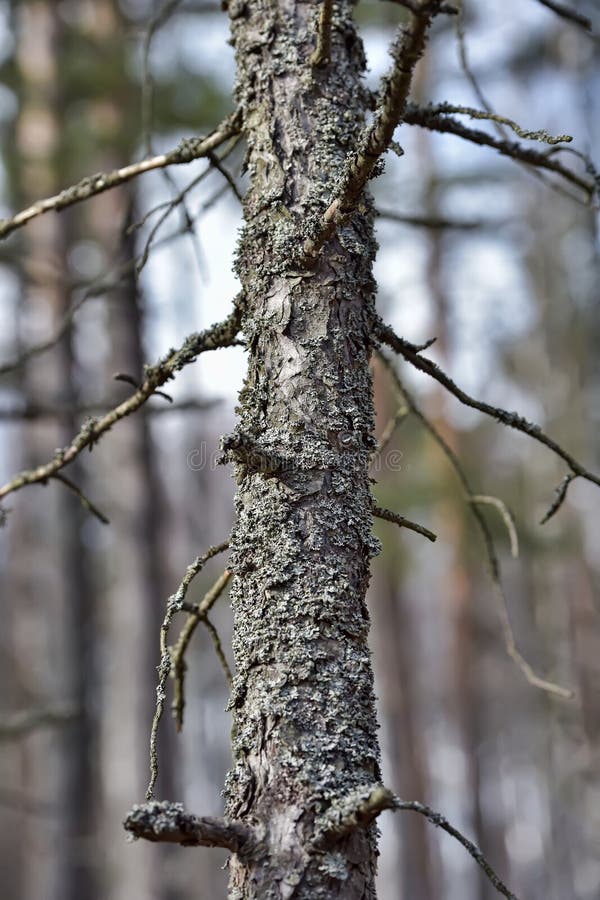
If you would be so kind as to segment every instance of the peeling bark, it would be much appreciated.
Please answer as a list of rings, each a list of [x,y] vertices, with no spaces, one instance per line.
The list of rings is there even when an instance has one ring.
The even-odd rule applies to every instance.
[[[372,208],[367,196],[322,251],[311,269],[298,271],[293,262],[343,174],[343,161],[356,143],[367,102],[361,79],[365,59],[351,19],[352,4],[343,0],[334,8],[329,66],[311,67],[321,3],[290,0],[231,0],[229,7],[238,68],[237,93],[249,148],[250,187],[244,203],[245,225],[239,244],[237,270],[245,292],[243,328],[249,345],[249,371],[240,399],[238,431],[224,446],[235,463],[237,483],[237,521],[232,538],[235,677],[232,698],[234,763],[226,782],[227,815],[256,828],[263,836],[251,854],[232,856],[229,896],[235,900],[290,898],[301,900],[375,898],[376,826],[359,823],[325,850],[318,842],[318,823],[358,790],[379,780],[379,757],[365,599],[371,557],[378,547],[371,533],[371,500],[367,470],[374,444],[372,390],[369,362],[374,305]],[[239,447],[251,445],[253,453],[239,454]],[[279,460],[281,465],[263,466],[262,460]]]

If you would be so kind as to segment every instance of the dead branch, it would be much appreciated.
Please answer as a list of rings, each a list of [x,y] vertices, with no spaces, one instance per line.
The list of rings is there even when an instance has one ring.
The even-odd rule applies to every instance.
[[[156,690],[156,706],[151,728],[150,743],[150,778],[146,793],[146,799],[151,801],[158,774],[157,737],[166,698],[166,684],[172,668],[172,659],[168,644],[168,635],[173,616],[182,609],[189,586],[198,573],[202,570],[206,562],[216,555],[226,550],[229,546],[228,541],[210,548],[203,556],[199,556],[187,569],[183,579],[174,595],[169,597],[165,614],[160,631],[160,661],[157,669],[159,676],[158,684]]]
[[[60,482],[69,490],[77,496],[83,507],[98,519],[101,523],[106,525],[110,524],[109,520],[75,483],[61,473],[54,473],[50,478]],[[48,482],[39,482],[45,484]]]
[[[54,196],[38,201],[10,218],[0,220],[0,240],[21,227],[32,219],[51,211],[59,211],[74,204],[79,203],[133,179],[144,173],[172,165],[187,164],[192,161],[206,156],[239,131],[239,115],[233,112],[212,134],[205,138],[191,138],[182,140],[178,147],[166,153],[159,154],[108,173],[99,173],[85,178]]]
[[[140,407],[153,395],[158,388],[173,378],[178,371],[195,361],[201,353],[228,346],[234,341],[239,328],[240,316],[239,304],[237,304],[228,318],[203,332],[190,335],[179,349],[170,350],[166,356],[156,364],[146,368],[143,382],[138,390],[127,399],[100,418],[91,418],[86,421],[77,435],[68,446],[58,451],[51,461],[31,470],[24,471],[0,488],[0,499],[16,491],[29,484],[42,483],[53,476],[76,458],[86,447],[92,449],[102,435],[113,427],[117,422],[136,411]]]
[[[185,812],[183,804],[166,801],[153,801],[140,805],[134,805],[123,824],[126,831],[135,837],[154,842],[174,843],[189,846],[221,847],[236,853],[250,853],[257,841],[256,832],[249,826],[239,821],[215,817],[199,817]]]
[[[558,16],[577,25],[587,31],[592,31],[592,24],[591,20],[581,13],[562,3],[557,0],[537,0],[540,4],[554,12]]]
[[[361,197],[366,184],[373,175],[378,162],[389,147],[395,130],[403,118],[414,69],[424,51],[430,26],[435,16],[440,10],[441,0],[426,0],[413,8],[414,20],[410,26],[400,28],[391,49],[393,62],[390,72],[383,80],[379,99],[372,124],[366,128],[359,140],[357,151],[348,160],[337,191],[318,224],[315,234],[305,241],[303,249],[305,257],[312,259],[316,258],[324,244],[330,240],[338,227],[352,215]]]
[[[186,609],[190,613],[176,643],[170,650],[173,676],[175,681],[174,698],[172,706],[172,712],[176,722],[177,731],[182,731],[185,706],[185,677],[187,666],[185,659],[186,650],[199,623],[203,622],[209,631],[218,656],[230,687],[232,683],[232,676],[222,646],[218,633],[208,618],[209,611],[228,585],[232,575],[229,570],[225,570],[212,587],[205,595],[200,604],[193,606],[182,604],[182,609]]]
[[[432,542],[436,542],[437,535],[423,526],[396,513],[390,510],[373,505],[373,515],[378,518],[391,522],[401,527],[405,527],[422,535]]]
[[[431,823],[445,831],[460,843],[480,867],[496,890],[509,900],[519,900],[499,877],[491,865],[476,845],[439,813],[419,802],[402,800],[382,785],[371,785],[363,788],[358,788],[340,801],[321,818],[316,845],[320,848],[326,848],[353,832],[357,827],[367,827],[382,811],[414,811],[426,817]]]
[[[452,219],[444,217],[422,215],[396,212],[388,209],[378,209],[376,214],[378,219],[395,222],[419,228],[427,228],[435,231],[442,230],[460,230],[469,231],[496,228],[506,223],[502,221],[468,220]]]
[[[322,0],[317,32],[317,44],[315,49],[310,58],[311,65],[318,67],[323,67],[327,65],[330,59],[332,28],[333,0]]]
[[[108,412],[116,405],[116,400],[107,400],[102,402],[67,405],[59,403],[29,403],[25,406],[0,409],[0,422],[14,422],[25,423],[34,422],[45,419],[70,419],[77,417],[96,415]],[[146,415],[154,417],[172,413],[204,412],[212,409],[223,401],[217,398],[206,399],[186,398],[167,405],[163,404],[154,406],[149,403],[140,409],[140,415]],[[243,345],[238,342],[234,342],[231,346]]]
[[[379,340],[401,355],[417,369],[427,374],[443,386],[465,406],[479,411],[514,429],[527,435],[547,447],[566,462],[574,476],[583,478],[600,487],[600,478],[585,468],[537,425],[530,422],[515,412],[509,412],[501,408],[473,398],[455,384],[434,361],[420,355],[419,348],[395,334],[391,328],[380,322],[375,326],[375,333]]]
[[[438,111],[437,106],[421,107],[411,103],[407,105],[404,115],[404,120],[407,124],[420,126],[436,132],[453,134],[476,144],[493,148],[503,155],[536,168],[551,171],[582,190],[590,201],[598,190],[597,177],[587,180],[560,163],[549,153],[526,147],[519,143],[503,140],[478,129],[470,128],[452,116]]]
[[[574,138],[569,134],[550,135],[546,129],[534,130],[525,130],[515,121],[507,117],[494,112],[490,109],[480,110],[472,107],[461,105],[456,105],[445,102],[427,108],[433,113],[443,115],[465,115],[472,119],[489,121],[509,127],[521,139],[541,142],[552,146],[572,142]]]

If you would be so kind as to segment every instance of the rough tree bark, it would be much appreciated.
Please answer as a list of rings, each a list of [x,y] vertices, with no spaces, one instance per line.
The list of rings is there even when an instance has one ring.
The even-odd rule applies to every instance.
[[[323,249],[311,269],[295,262],[304,224],[323,212],[364,121],[363,50],[351,20],[351,2],[336,3],[329,65],[311,64],[321,2],[254,0],[249,4],[235,0],[229,6],[238,69],[237,96],[242,108],[249,147],[250,186],[244,205],[245,222],[236,267],[243,286],[244,327],[249,347],[249,372],[241,394],[239,428],[223,445],[236,464],[238,518],[232,538],[235,680],[232,698],[234,763],[226,784],[228,815],[258,825],[264,836],[257,851],[231,859],[231,898],[373,898],[376,849],[374,826],[355,829],[331,845],[319,841],[319,833],[340,814],[347,797],[379,780],[379,758],[365,600],[370,558],[377,548],[371,533],[371,501],[367,470],[374,444],[372,389],[369,365],[374,286],[371,270],[374,251],[372,212],[369,199]]]

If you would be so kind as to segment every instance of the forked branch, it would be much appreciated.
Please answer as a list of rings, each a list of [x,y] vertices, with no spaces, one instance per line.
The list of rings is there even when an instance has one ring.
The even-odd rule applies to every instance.
[[[178,732],[182,730],[185,705],[185,676],[187,667],[185,659],[186,650],[199,623],[203,622],[209,631],[218,656],[230,687],[232,682],[232,676],[217,632],[208,618],[208,614],[229,583],[232,574],[229,570],[225,570],[212,587],[205,595],[201,603],[196,605],[188,605],[181,601],[181,608],[188,611],[189,615],[176,643],[171,650],[171,660],[175,682],[175,695],[172,708]]]
[[[171,623],[175,614],[183,609],[185,600],[190,584],[203,568],[207,561],[228,549],[229,543],[225,542],[209,548],[203,556],[199,556],[188,568],[175,594],[169,597],[165,614],[160,631],[160,661],[157,669],[159,676],[156,692],[156,706],[151,728],[150,743],[150,778],[146,793],[146,800],[151,800],[158,775],[158,765],[157,744],[158,730],[163,711],[166,698],[166,687],[168,678],[172,670],[172,659],[168,644],[168,637]]]

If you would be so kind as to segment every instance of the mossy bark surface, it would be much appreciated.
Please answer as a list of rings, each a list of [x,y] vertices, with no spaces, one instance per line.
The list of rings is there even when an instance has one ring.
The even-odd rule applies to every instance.
[[[237,90],[248,147],[250,186],[244,205],[245,226],[240,239],[237,268],[244,292],[244,329],[249,347],[249,371],[240,398],[238,429],[226,445],[237,466],[237,520],[232,538],[235,679],[232,697],[234,762],[226,783],[227,815],[258,827],[263,839],[252,856],[231,859],[230,898],[374,899],[375,827],[358,827],[333,844],[319,842],[320,821],[333,814],[354,791],[379,780],[379,756],[365,599],[370,559],[377,548],[373,537],[368,465],[374,445],[372,388],[369,363],[374,305],[372,208],[367,197],[309,267],[302,265],[300,249],[322,215],[363,125],[367,99],[362,82],[364,55],[352,21],[352,4],[342,0],[335,5],[330,63],[324,66],[311,65],[321,4],[312,0],[229,0],[238,71]]]

